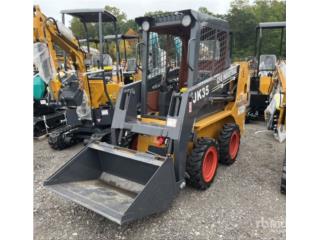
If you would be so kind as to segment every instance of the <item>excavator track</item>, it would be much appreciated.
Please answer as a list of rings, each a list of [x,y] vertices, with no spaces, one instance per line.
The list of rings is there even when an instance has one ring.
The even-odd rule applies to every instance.
[[[64,149],[73,145],[79,142],[81,140],[74,136],[73,132],[77,130],[79,128],[76,126],[67,125],[58,129],[57,129],[49,134],[48,142],[49,144],[53,149],[60,150]]]
[[[56,112],[39,116],[34,116],[33,118],[34,132],[34,138],[39,139],[44,136],[58,128],[64,126],[66,121],[64,111],[56,111]]]

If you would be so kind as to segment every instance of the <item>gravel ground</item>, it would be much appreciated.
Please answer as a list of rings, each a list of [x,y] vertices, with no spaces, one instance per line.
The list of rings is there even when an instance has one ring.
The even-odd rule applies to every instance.
[[[108,239],[112,240],[121,239],[135,240],[148,239],[225,239],[229,240],[238,239],[285,239],[285,196],[279,193],[282,162],[285,147],[284,143],[280,144],[273,138],[272,133],[266,131],[263,123],[246,124],[246,132],[242,139],[239,155],[236,163],[229,167],[221,165],[218,170],[217,175],[212,186],[207,191],[198,191],[188,187],[180,192],[168,211],[147,218],[121,227],[99,215],[78,205],[63,199],[57,195],[46,190],[42,185],[43,181],[82,148],[81,144],[62,151],[53,151],[48,145],[46,139],[39,141],[34,141],[34,239],[74,239],[89,240]]]

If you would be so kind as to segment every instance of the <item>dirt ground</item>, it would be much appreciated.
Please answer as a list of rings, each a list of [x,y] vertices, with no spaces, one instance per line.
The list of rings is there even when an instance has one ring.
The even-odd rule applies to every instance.
[[[43,181],[82,148],[81,144],[62,151],[55,151],[50,148],[46,139],[34,141],[34,239],[76,239],[80,240],[119,239],[137,240],[146,239],[178,239],[224,239],[229,240],[238,239],[285,239],[285,196],[280,193],[280,183],[282,162],[285,149],[285,143],[280,144],[273,137],[271,132],[266,131],[264,123],[254,123],[246,125],[246,133],[241,140],[240,151],[236,163],[229,167],[220,165],[214,183],[207,191],[198,191],[189,187],[180,192],[168,211],[147,218],[121,227],[99,215],[76,204],[62,198],[43,187]]]

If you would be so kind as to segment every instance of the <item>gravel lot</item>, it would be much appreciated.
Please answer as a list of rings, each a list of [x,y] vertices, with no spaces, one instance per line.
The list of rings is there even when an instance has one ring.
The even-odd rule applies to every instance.
[[[285,147],[285,143],[280,144],[273,138],[272,133],[266,131],[263,123],[246,124],[246,132],[242,139],[237,162],[229,167],[220,165],[213,184],[207,191],[198,191],[188,187],[180,192],[168,211],[121,227],[97,214],[69,201],[63,199],[57,195],[46,190],[42,185],[43,181],[84,146],[80,144],[64,151],[53,151],[48,145],[46,139],[34,141],[34,239],[79,239],[84,240],[95,239],[126,239],[130,240],[153,239],[225,239],[229,240],[238,239],[285,239],[285,196],[279,192],[282,162]]]

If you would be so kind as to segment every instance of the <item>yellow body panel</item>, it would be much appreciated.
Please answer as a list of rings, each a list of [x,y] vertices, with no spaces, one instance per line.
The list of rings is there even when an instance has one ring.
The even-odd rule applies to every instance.
[[[90,80],[90,99],[92,108],[97,108],[101,105],[106,104],[104,103],[108,102],[105,93],[102,80]],[[109,82],[111,83],[107,83],[107,90],[110,97],[114,105],[118,96],[119,92],[123,85],[122,83],[118,84],[119,83]]]
[[[58,99],[59,93],[60,88],[61,90],[61,85],[62,85],[60,81],[57,79],[53,79],[55,80],[50,81],[50,85],[49,86],[52,92],[55,99]]]
[[[276,68],[278,76],[278,80],[279,79],[281,84],[282,92],[286,93],[286,78],[284,74],[279,66],[276,67]]]
[[[152,136],[144,135],[139,135],[138,138],[137,150],[141,152],[146,152],[148,151],[148,147],[151,146],[155,146],[156,144],[156,137]]]
[[[166,123],[166,121],[164,120],[153,118],[143,118],[143,117],[139,119],[141,122],[146,123],[151,123],[161,125],[165,125]]]
[[[239,127],[241,135],[243,134],[246,114],[246,106],[248,105],[249,97],[249,88],[250,90],[249,82],[249,67],[247,62],[239,62],[240,68],[237,90],[236,98],[236,102],[231,102],[227,105],[223,111],[217,113],[210,116],[204,118],[196,122],[194,126],[194,131],[196,134],[197,138],[201,137],[205,137],[218,139],[221,130],[224,124],[229,123],[236,123]],[[191,142],[188,147],[188,152],[192,151],[193,145]]]
[[[142,79],[142,71],[138,69],[137,72],[132,76],[134,77],[133,81],[138,81]]]
[[[248,105],[249,99],[250,80],[249,77],[249,67],[247,62],[238,62],[240,69],[238,81],[236,97],[235,101],[227,104],[224,110],[214,114],[208,116],[198,120],[194,124],[193,128],[196,138],[205,137],[213,138],[218,139],[219,134],[225,123],[236,123],[239,127],[241,135],[243,134],[246,114],[246,106]],[[149,144],[150,145],[156,146],[156,136],[139,135],[137,149],[139,151],[147,152]],[[161,125],[165,125],[166,121],[154,118],[140,118],[140,121],[147,123],[152,123]],[[192,150],[193,146],[193,142],[191,140],[188,146],[188,153]]]
[[[279,112],[280,110],[278,121],[278,127],[281,125],[286,125],[286,77],[284,73],[282,71],[279,65],[276,67],[278,79],[280,82],[282,98],[282,100],[280,104],[280,107]]]
[[[272,88],[272,77],[270,76],[260,76],[259,89],[260,93],[264,95],[269,95]]]
[[[113,70],[113,66],[104,66],[104,70],[107,71],[112,71]]]
[[[159,145],[157,143],[157,136],[141,135],[139,135],[138,138],[137,146],[137,150],[141,152],[145,152],[147,151],[149,146],[155,146],[159,147]],[[161,125],[165,125],[166,123],[166,121],[160,119],[150,118],[139,118],[139,122],[140,121],[144,123],[151,123]]]
[[[216,135],[211,135],[215,132],[216,124],[222,124],[229,122],[233,122],[239,125],[240,131],[242,133],[244,129],[244,125],[246,112],[245,109],[248,103],[249,99],[249,88],[250,90],[249,82],[250,84],[249,77],[249,68],[247,62],[239,62],[240,66],[240,69],[238,82],[236,98],[235,102],[231,102],[225,107],[224,111],[222,111],[207,117],[196,122],[194,126],[195,131],[198,135],[210,137],[216,137]],[[207,129],[211,127],[211,130]],[[206,131],[208,133],[206,136]]]

